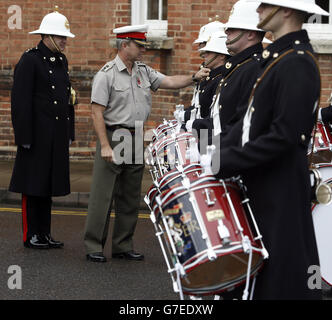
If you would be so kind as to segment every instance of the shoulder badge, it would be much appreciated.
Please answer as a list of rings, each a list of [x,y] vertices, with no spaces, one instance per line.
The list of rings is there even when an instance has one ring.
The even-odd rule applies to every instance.
[[[226,70],[227,69],[230,69],[232,67],[232,63],[231,62],[227,62],[225,65]]]
[[[103,66],[101,70],[102,72],[106,72],[113,68],[114,64],[114,62],[112,61],[108,63]]]
[[[37,51],[38,49],[37,45],[36,47],[30,48],[25,51],[27,53],[31,51]]]

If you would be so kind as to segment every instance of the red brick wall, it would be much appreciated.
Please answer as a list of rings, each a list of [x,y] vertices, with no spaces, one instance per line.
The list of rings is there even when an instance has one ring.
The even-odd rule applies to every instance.
[[[94,74],[108,61],[114,58],[116,51],[109,46],[109,39],[115,37],[112,33],[113,28],[131,24],[131,0],[92,0],[86,1],[66,0],[59,3],[60,10],[69,20],[72,32],[77,36],[73,39],[68,39],[66,54],[69,61],[71,78],[79,97],[79,104],[76,108],[76,139],[71,148],[71,155],[77,157],[91,157],[96,139],[90,116],[90,105],[91,81]],[[197,37],[200,27],[209,22],[209,18],[214,18],[218,14],[221,22],[225,22],[235,0],[168,0],[168,36],[174,38],[174,50],[148,50],[143,60],[151,66],[168,75],[181,74],[190,74],[197,70],[201,62],[199,56],[192,43]],[[21,55],[26,49],[34,46],[39,42],[40,37],[27,34],[38,28],[43,16],[52,11],[55,2],[44,0],[39,1],[25,0],[18,0],[13,2],[22,8],[22,30],[10,30],[7,25],[7,20],[12,15],[7,13],[8,7],[12,4],[7,1],[0,0],[0,109],[0,156],[13,156],[15,149],[10,117],[10,91],[13,69]],[[151,115],[146,124],[146,128],[152,128],[161,122],[163,117],[171,117],[175,104],[181,103],[188,105],[191,99],[192,88],[178,90],[159,90],[153,94],[153,106]],[[324,107],[332,89],[332,55],[322,55],[319,60],[322,72],[323,88],[322,104]]]

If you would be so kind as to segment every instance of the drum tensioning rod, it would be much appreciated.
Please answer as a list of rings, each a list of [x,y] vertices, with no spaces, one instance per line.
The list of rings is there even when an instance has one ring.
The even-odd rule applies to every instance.
[[[203,220],[201,212],[198,206],[196,198],[193,191],[189,191],[189,200],[192,204],[194,211],[196,214],[198,223],[202,232],[202,237],[205,241],[208,248],[208,252],[207,250],[209,260],[212,261],[214,260],[218,257],[212,247],[212,245]]]
[[[238,229],[240,232],[242,239],[244,238],[243,229],[240,223],[232,201],[229,193],[225,183],[224,180],[220,180],[223,185],[223,186],[225,190],[225,195],[228,201],[228,203],[231,209],[232,214]]]
[[[269,256],[269,254],[263,243],[262,238],[263,238],[261,234],[256,221],[253,214],[251,207],[249,203],[249,199],[247,197],[246,199],[241,202],[244,203],[245,203],[249,212],[251,219],[254,225],[257,236],[256,238],[255,236],[255,240],[259,240],[262,247],[262,249],[260,250],[262,254],[264,259],[267,259]]]
[[[178,293],[180,291],[178,286],[177,281],[173,276],[174,268],[171,268],[170,262],[169,262],[167,254],[163,243],[161,237],[162,236],[164,232],[161,230],[159,230],[157,224],[155,214],[153,211],[151,211],[150,218],[154,226],[156,234],[155,232],[155,234],[157,237],[167,266],[168,272],[169,273],[173,284],[173,288],[174,292]]]
[[[170,269],[170,274],[173,280],[172,272],[175,271],[177,276],[175,282],[173,282],[173,289],[174,291],[179,293],[181,301],[182,300],[184,300],[183,296],[183,292],[182,288],[181,279],[182,275],[184,277],[186,276],[186,272],[183,267],[178,258],[178,255],[173,242],[172,240],[173,238],[169,229],[169,227],[165,217],[162,211],[161,206],[158,205],[161,212],[162,218],[163,223],[168,237],[170,239],[170,243],[172,251],[173,251],[173,255],[176,261],[174,265],[174,269]]]
[[[156,201],[160,211],[162,218],[163,223],[166,230],[167,236],[168,236],[170,240],[173,239],[167,222],[161,206],[162,204],[162,202],[159,195],[156,196]],[[178,257],[176,249],[173,242],[174,241],[170,241],[171,248],[173,252],[173,254],[178,264],[179,262],[180,264]],[[181,273],[182,275],[186,275],[186,273],[184,269],[182,267]]]
[[[156,153],[156,159],[157,165],[159,169],[159,171],[162,177],[163,173],[164,174],[162,169],[158,156],[157,149],[155,146],[154,149]]]
[[[183,300],[183,293],[181,283],[179,280],[174,278],[173,273],[175,271],[177,275],[178,278],[179,276],[179,272],[185,274],[183,267],[182,266],[182,271],[179,267],[180,264],[176,255],[175,256],[177,261],[176,265],[172,268],[168,259],[168,258],[164,245],[162,241],[161,236],[164,232],[163,230],[159,231],[158,228],[156,221],[156,218],[154,213],[150,206],[150,202],[147,196],[145,196],[144,200],[150,209],[150,218],[154,226],[159,243],[168,269],[168,273],[169,273],[173,284],[173,288],[174,292],[179,293],[180,295],[181,300]],[[161,212],[164,225],[165,225],[166,232],[170,240],[170,232],[166,229],[167,222],[164,221],[164,217],[162,213],[163,212]],[[172,249],[174,256],[174,246],[172,246],[172,241],[170,241]]]
[[[180,161],[180,165],[183,166],[185,162],[184,162],[181,151],[179,147],[179,145],[177,141],[175,139],[174,142],[176,151],[178,154],[178,158]]]

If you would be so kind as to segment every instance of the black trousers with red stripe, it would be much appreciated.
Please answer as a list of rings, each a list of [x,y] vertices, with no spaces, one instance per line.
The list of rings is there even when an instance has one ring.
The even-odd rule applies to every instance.
[[[22,194],[22,213],[23,235],[23,241],[26,241],[34,235],[46,235],[50,234],[51,224],[51,215],[52,197],[42,197],[26,195]]]

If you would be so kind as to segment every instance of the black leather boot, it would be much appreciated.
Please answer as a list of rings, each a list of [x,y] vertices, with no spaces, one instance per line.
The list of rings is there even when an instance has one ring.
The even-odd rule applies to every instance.
[[[62,248],[64,245],[64,243],[59,241],[54,240],[51,236],[50,234],[44,236],[46,241],[48,242],[50,248]]]
[[[28,238],[24,243],[24,247],[28,248],[37,249],[50,249],[49,242],[45,239],[46,238],[39,235],[33,235],[33,236]]]

